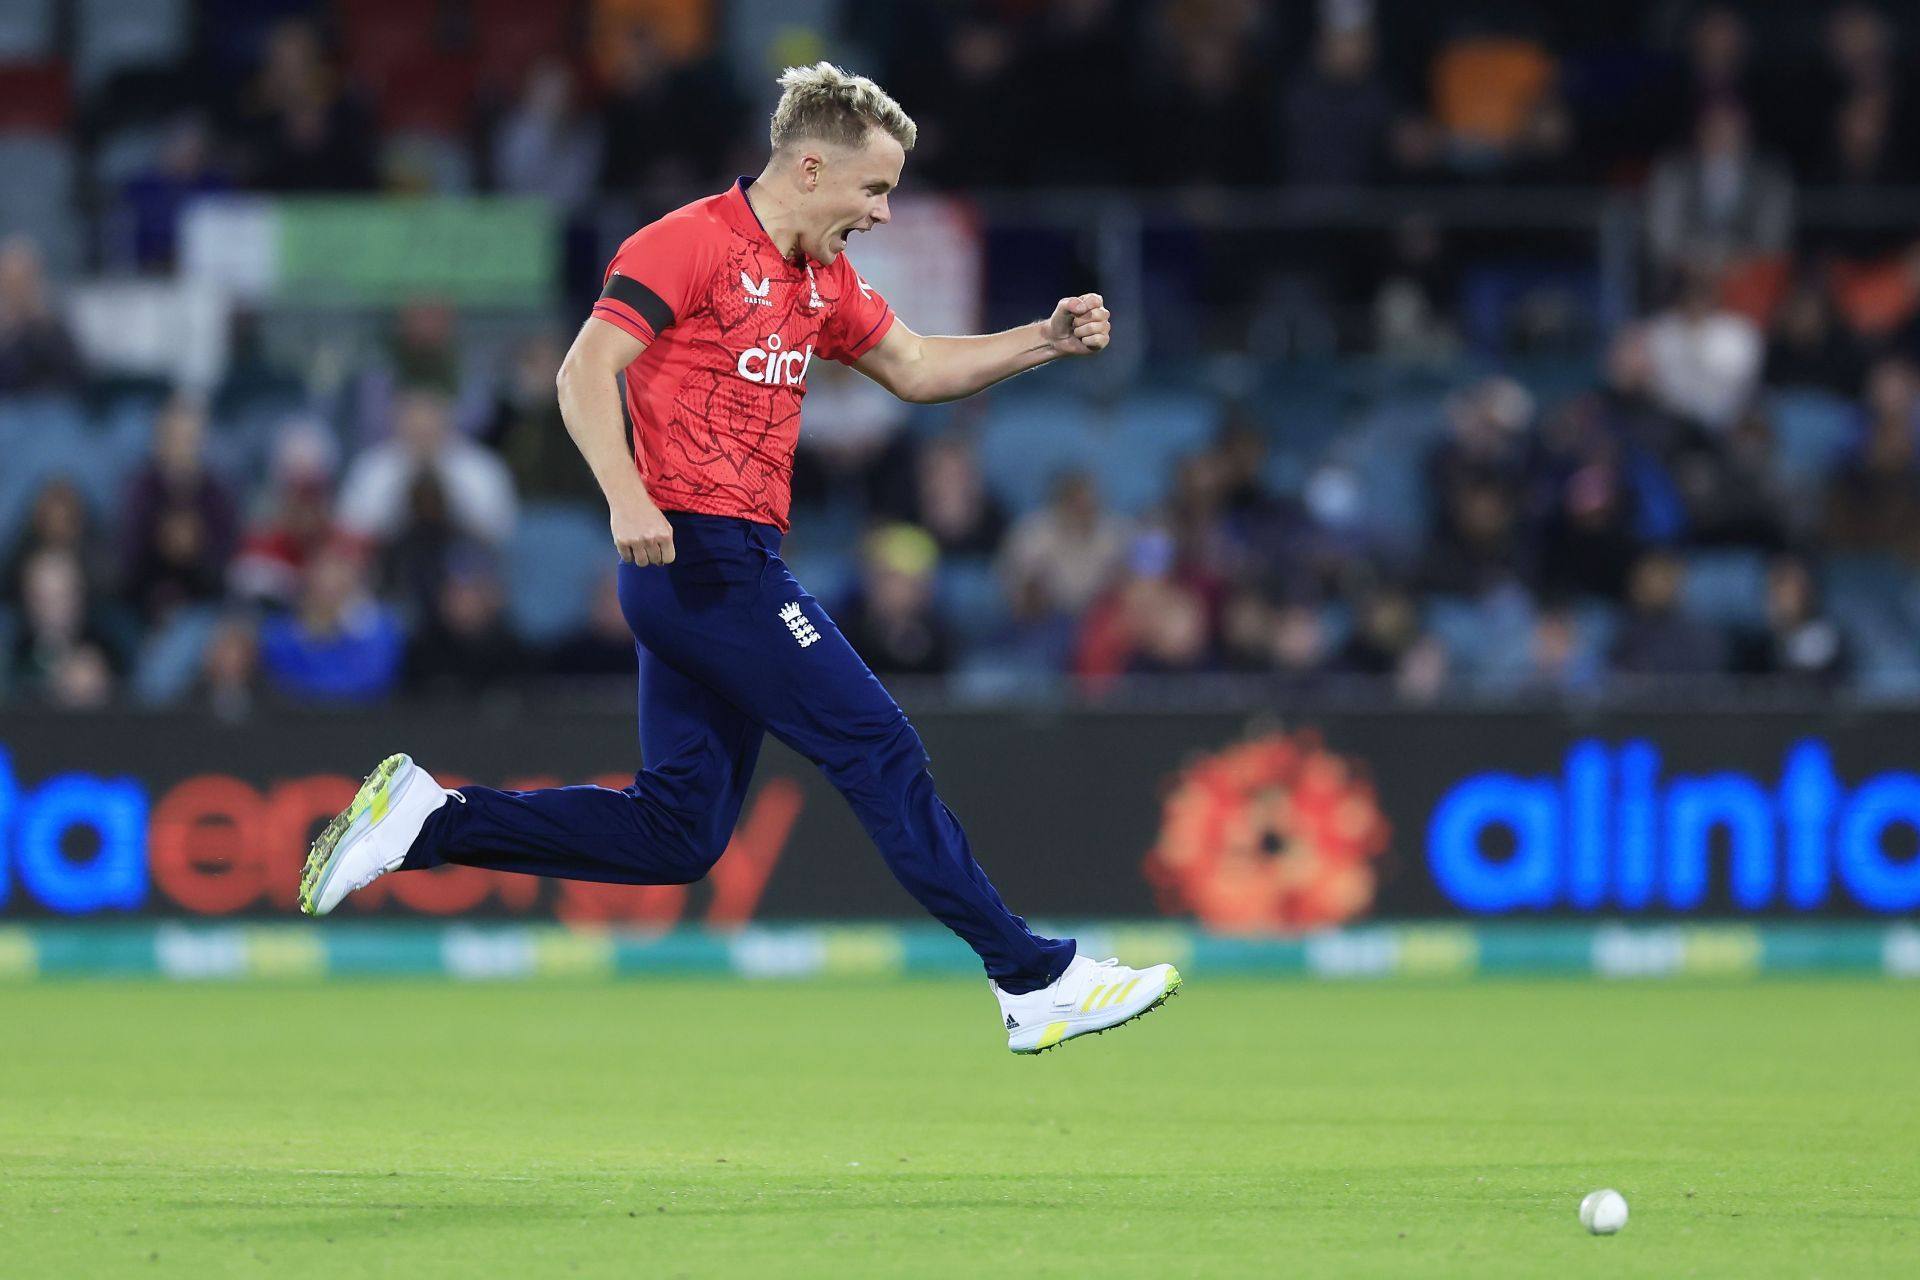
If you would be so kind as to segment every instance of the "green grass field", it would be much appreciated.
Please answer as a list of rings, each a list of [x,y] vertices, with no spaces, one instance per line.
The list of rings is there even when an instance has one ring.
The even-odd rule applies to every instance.
[[[732,980],[481,986],[426,982],[286,986],[51,983],[0,988],[0,1274],[25,1277],[134,1275],[1077,1276],[1898,1276],[1920,1271],[1920,988],[1881,983],[1342,985],[1213,980],[1194,973],[1180,998],[1140,1023],[1030,1060],[1006,1054],[987,990],[978,982],[743,984]],[[1589,1238],[1575,1220],[1580,1195],[1605,1184],[1624,1191],[1633,1219],[1619,1237]]]

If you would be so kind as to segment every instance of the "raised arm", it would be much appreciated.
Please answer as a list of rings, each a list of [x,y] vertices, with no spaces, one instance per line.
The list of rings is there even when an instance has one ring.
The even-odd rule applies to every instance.
[[[1050,318],[991,335],[954,337],[918,335],[897,319],[880,342],[853,366],[903,400],[921,403],[934,403],[964,398],[1012,376],[1064,356],[1086,356],[1103,351],[1110,341],[1110,316],[1099,293],[1060,300]]]
[[[648,345],[622,328],[598,318],[587,319],[562,363],[557,379],[559,405],[568,433],[589,465],[609,504],[611,533],[622,560],[642,566],[669,564],[675,559],[671,526],[647,494],[628,448],[617,377]]]

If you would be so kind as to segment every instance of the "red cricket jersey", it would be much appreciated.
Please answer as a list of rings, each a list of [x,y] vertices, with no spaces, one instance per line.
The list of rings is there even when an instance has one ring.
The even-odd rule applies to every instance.
[[[746,518],[788,529],[792,464],[808,367],[817,355],[851,365],[883,339],[895,316],[887,301],[860,278],[843,252],[831,266],[783,259],[746,198],[746,177],[725,192],[691,203],[644,227],[623,243],[610,265],[594,314],[649,344],[625,372],[627,405],[635,428],[636,465],[654,503],[660,508]]]

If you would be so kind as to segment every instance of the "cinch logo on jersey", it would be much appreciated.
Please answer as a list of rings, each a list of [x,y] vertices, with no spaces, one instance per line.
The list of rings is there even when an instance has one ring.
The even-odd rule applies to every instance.
[[[780,607],[779,615],[801,647],[809,647],[820,639],[820,634],[809,619],[804,615],[801,605],[796,601]]]
[[[737,372],[745,379],[758,384],[796,386],[804,382],[814,349],[810,342],[803,351],[781,351],[782,339],[777,333],[766,337],[764,347],[750,349],[739,356],[736,365]]]

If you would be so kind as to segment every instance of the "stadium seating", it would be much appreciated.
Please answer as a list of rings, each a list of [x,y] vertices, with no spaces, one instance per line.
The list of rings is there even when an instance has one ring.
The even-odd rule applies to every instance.
[[[1775,440],[1775,471],[1797,492],[1815,491],[1832,470],[1837,459],[1859,435],[1861,413],[1853,403],[1831,392],[1815,389],[1783,389],[1770,396],[1769,405]]]
[[[82,91],[98,86],[120,69],[176,62],[186,54],[189,41],[190,0],[78,0],[75,26],[76,72]]]
[[[39,246],[49,276],[56,279],[69,276],[79,267],[81,242],[79,226],[69,213],[74,191],[75,168],[73,146],[66,140],[27,133],[0,133],[0,172],[8,176],[0,185],[0,227],[10,234],[23,232]],[[0,83],[0,100],[6,96],[5,86]]]
[[[0,6],[0,63],[35,62],[51,56],[55,48],[55,18],[56,0],[10,0]]]
[[[1746,549],[1699,551],[1687,557],[1683,604],[1688,612],[1706,621],[1737,627],[1757,627],[1765,623],[1766,585],[1766,564],[1764,554]]]
[[[212,606],[191,606],[176,610],[163,624],[149,631],[141,645],[130,683],[135,701],[148,706],[159,706],[177,702],[190,693],[196,680],[207,645],[219,623],[219,609]]]
[[[537,643],[551,643],[583,625],[594,589],[614,560],[604,516],[583,504],[539,503],[524,506],[505,557],[510,622],[521,635]]]

